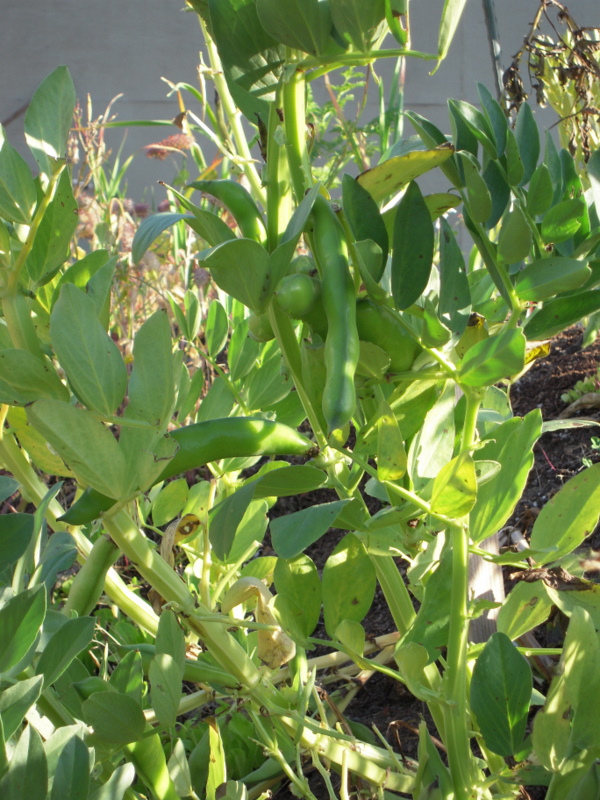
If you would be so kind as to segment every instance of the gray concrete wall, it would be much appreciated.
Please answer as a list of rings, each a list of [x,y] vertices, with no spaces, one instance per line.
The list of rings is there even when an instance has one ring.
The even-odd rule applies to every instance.
[[[5,122],[10,140],[22,150],[22,110],[40,81],[60,63],[70,67],[81,102],[91,95],[95,115],[99,115],[116,94],[124,94],[113,108],[119,119],[171,119],[178,111],[176,99],[166,97],[168,89],[160,77],[197,84],[198,50],[203,39],[194,14],[183,11],[183,0],[0,0],[0,121]],[[493,73],[481,0],[470,0],[449,56],[437,73],[429,75],[433,63],[409,59],[407,68],[406,105],[447,129],[446,101],[450,96],[476,102],[476,81],[493,88]],[[495,0],[505,67],[521,44],[538,4],[537,0]],[[434,52],[443,0],[413,0],[411,5],[413,48]],[[147,187],[154,191],[157,179],[172,180],[176,171],[173,161],[153,162],[139,153],[129,174],[130,194],[139,200]],[[128,154],[175,131],[162,128],[135,128],[128,131],[123,153]],[[570,0],[567,5],[581,26],[600,26],[600,5],[597,0]],[[110,134],[111,145],[118,148],[123,131]],[[376,93],[366,117],[376,115]]]

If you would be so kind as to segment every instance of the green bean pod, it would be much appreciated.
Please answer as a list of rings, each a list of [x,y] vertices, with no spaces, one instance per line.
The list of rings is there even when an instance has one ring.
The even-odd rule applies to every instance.
[[[349,269],[347,249],[343,230],[330,204],[320,195],[315,202],[312,213],[313,227],[313,252],[321,274],[322,298],[328,326],[325,342],[324,356],[327,376],[323,394],[323,412],[330,432],[343,426],[350,421],[355,409],[355,396],[354,377],[359,356],[359,339],[356,324],[356,307],[354,285]]]
[[[190,183],[189,187],[213,196],[223,203],[233,216],[244,238],[252,239],[260,243],[264,241],[266,233],[262,216],[251,195],[240,183],[232,180],[201,180]]]
[[[292,318],[305,322],[325,340],[327,330],[327,323],[322,298],[321,281],[303,272],[288,275],[281,279],[275,290],[274,299],[278,306]]]
[[[257,455],[309,455],[314,449],[314,443],[295,430],[283,424],[260,418],[232,417],[201,422],[177,429],[167,434],[178,443],[178,450],[155,482],[162,481],[179,474],[217,460],[234,457],[249,457]],[[68,524],[82,525],[95,519],[117,502],[93,489],[86,489],[83,494],[60,519]]]
[[[103,592],[106,574],[120,555],[120,551],[111,539],[106,536],[100,536],[94,544],[91,551],[84,564],[78,572],[75,577],[63,610],[64,615],[70,617],[74,611],[79,617],[89,615],[96,606]]]
[[[381,306],[367,298],[360,298],[356,304],[356,313],[357,327],[360,340],[372,343],[381,348],[390,358],[389,372],[404,372],[410,370],[417,354],[422,350],[418,343],[408,336],[398,321],[385,306]]]

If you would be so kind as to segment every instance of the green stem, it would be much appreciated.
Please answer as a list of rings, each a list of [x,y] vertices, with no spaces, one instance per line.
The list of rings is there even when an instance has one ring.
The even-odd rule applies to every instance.
[[[447,529],[447,546],[452,550],[452,581],[450,605],[450,619],[447,654],[447,669],[444,677],[446,692],[446,743],[448,750],[448,760],[455,789],[456,800],[468,800],[474,769],[473,758],[470,748],[467,705],[467,656],[469,623],[468,608],[468,584],[469,539],[467,523],[463,522],[451,522]],[[477,415],[481,401],[481,392],[474,390],[465,390],[466,408],[460,452],[470,452],[475,444]]]
[[[15,442],[14,436],[4,429],[0,429],[0,461],[19,483],[26,498],[37,507],[46,495],[47,488],[37,475],[24,454]],[[158,628],[158,617],[146,602],[128,589],[115,570],[112,568],[107,571],[105,582],[105,592],[114,603],[137,624],[144,630],[155,636]],[[92,549],[92,544],[77,527],[69,526],[57,520],[65,511],[56,500],[52,500],[48,506],[45,517],[52,531],[66,531],[72,535],[77,546],[79,563],[84,564]]]
[[[216,46],[209,34],[200,15],[198,17],[207,47],[208,54],[212,69],[212,76],[223,111],[228,120],[235,143],[242,158],[242,169],[250,184],[255,198],[265,205],[265,195],[260,176],[255,166],[255,161],[250,152],[247,140],[241,121],[241,115],[234,102],[228,87]]]
[[[285,230],[292,213],[289,167],[285,146],[279,143],[278,134],[281,124],[277,106],[279,102],[270,105],[268,125],[267,156],[267,195],[266,200],[267,222],[267,240],[269,253],[273,251],[279,243],[280,238]]]
[[[290,176],[297,203],[301,202],[307,189],[312,186],[312,179],[306,139],[305,100],[305,82],[304,71],[296,68],[287,81],[284,81],[282,91],[285,137]]]
[[[292,376],[293,381],[317,441],[317,445],[322,449],[327,446],[327,438],[322,428],[319,416],[313,406],[312,400],[304,386],[302,370],[302,357],[291,319],[272,302],[269,308],[269,320],[276,336],[285,362]]]

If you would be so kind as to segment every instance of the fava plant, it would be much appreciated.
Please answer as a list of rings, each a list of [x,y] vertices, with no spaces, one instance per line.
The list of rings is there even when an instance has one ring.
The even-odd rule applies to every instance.
[[[544,423],[537,409],[521,419],[510,411],[510,384],[547,350],[547,339],[600,307],[596,253],[600,239],[597,205],[582,189],[571,155],[540,136],[530,106],[522,105],[513,130],[499,105],[481,85],[481,108],[450,100],[450,136],[413,111],[406,114],[421,142],[398,143],[377,165],[355,178],[344,174],[337,204],[313,177],[305,117],[307,83],[340,66],[368,64],[380,56],[411,56],[405,3],[213,1],[191,3],[201,18],[223,109],[240,151],[248,184],[198,180],[171,192],[180,209],[144,220],[132,245],[134,262],[173,224],[186,224],[198,236],[198,258],[219,291],[204,320],[193,291],[171,309],[183,346],[175,345],[168,310],[160,308],[138,327],[128,362],[109,333],[114,258],[100,250],[66,263],[77,216],[64,152],[75,100],[71,78],[61,67],[37,90],[25,119],[26,137],[41,172],[37,179],[3,136],[0,151],[2,306],[0,369],[2,493],[35,505],[1,517],[0,788],[3,797],[258,798],[286,779],[297,795],[313,798],[306,767],[318,770],[330,795],[462,799],[519,796],[521,785],[546,785],[548,798],[585,798],[597,792],[600,733],[594,698],[600,689],[598,587],[581,574],[567,585],[554,579],[599,520],[600,467],[594,464],[567,483],[539,512],[526,552],[490,554],[481,545],[507,522],[522,493]],[[420,725],[418,759],[400,758],[379,733],[352,723],[344,714],[360,684],[376,671],[402,684],[429,708],[436,732]],[[473,555],[524,573],[499,610],[496,633],[484,644],[469,644],[469,624],[491,605],[469,595],[468,567]],[[545,622],[555,605],[570,620],[562,649],[521,647],[519,637]],[[333,489],[338,498],[271,519],[271,556],[261,551],[276,499],[321,488]],[[379,583],[396,629],[371,642],[363,625]],[[305,550],[334,527],[346,531],[319,572]],[[445,2],[437,58],[445,56],[464,3]],[[218,375],[208,389],[183,358],[194,349],[207,356]],[[240,113],[258,129],[265,161],[261,175],[246,146]],[[458,208],[474,245],[467,266],[446,212]],[[529,659],[540,654],[561,656],[546,691]],[[424,197],[416,179],[435,169],[442,191]],[[232,227],[201,199],[204,192],[218,198],[236,224]],[[51,587],[77,557],[82,567],[60,591]],[[330,653],[311,656],[321,619]],[[64,478],[75,482],[76,497],[59,500]],[[378,50],[389,29],[400,47]]]

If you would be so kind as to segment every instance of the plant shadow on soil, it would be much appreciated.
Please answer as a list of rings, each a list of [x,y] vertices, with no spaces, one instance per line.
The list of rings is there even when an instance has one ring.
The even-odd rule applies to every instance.
[[[511,399],[514,415],[522,416],[535,408],[540,408],[545,421],[557,418],[566,406],[560,395],[574,386],[577,381],[595,373],[600,363],[600,340],[585,350],[581,350],[582,330],[576,326],[552,339],[550,355],[536,362],[531,368],[511,389]],[[508,524],[519,528],[527,538],[539,510],[566,482],[583,468],[582,458],[600,461],[600,453],[591,448],[591,437],[598,434],[594,426],[545,433],[533,449],[535,458],[525,491]],[[347,719],[369,727],[376,726],[400,757],[417,758],[417,731],[419,722],[424,719],[434,737],[435,732],[425,704],[413,697],[402,685],[379,673],[375,673],[367,682],[345,712]],[[363,623],[368,636],[379,636],[396,630],[382,592],[378,587],[372,606]],[[320,491],[307,495],[281,499],[274,510],[277,516],[292,513],[315,503],[327,502],[337,498],[332,491]],[[535,631],[540,646],[555,647],[562,645],[567,620],[557,612],[548,623]],[[344,533],[332,530],[306,551],[320,570]],[[307,764],[307,773],[311,790],[318,800],[328,800],[329,796],[326,786],[319,774]],[[520,797],[541,800],[546,796],[546,787],[524,787]],[[287,784],[273,790],[276,800],[290,800],[295,797]],[[586,549],[600,550],[600,527],[584,543]],[[600,422],[600,408],[580,414]],[[506,592],[513,585],[506,575],[511,569],[505,572]],[[321,626],[314,635],[318,637],[325,636]],[[338,785],[337,776],[332,774],[334,788]],[[538,688],[545,690],[548,684],[542,684]],[[263,554],[270,553],[268,546]]]

